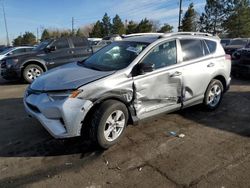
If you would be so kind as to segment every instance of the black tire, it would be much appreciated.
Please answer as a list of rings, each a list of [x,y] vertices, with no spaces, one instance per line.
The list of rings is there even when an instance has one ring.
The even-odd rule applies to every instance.
[[[101,148],[106,149],[107,149],[118,142],[121,138],[127,125],[128,119],[128,114],[127,107],[122,103],[118,101],[114,100],[107,100],[102,103],[95,111],[92,118],[91,125],[91,134],[93,141],[95,141]],[[105,137],[104,133],[105,129],[107,132],[107,127],[111,127],[110,126],[107,122],[108,118],[116,111],[123,112],[124,116],[123,116],[125,121],[123,129],[121,130],[119,135],[115,140],[111,141],[107,140]]]
[[[29,83],[31,83],[39,76],[44,72],[42,68],[43,67],[38,66],[40,65],[32,64],[27,65],[24,69],[23,72],[23,74],[22,75],[24,80]]]
[[[210,83],[206,91],[204,99],[203,104],[204,105],[206,109],[211,111],[217,109],[220,104],[223,97],[224,92],[224,88],[222,83],[221,82],[221,81],[214,79],[210,82]],[[211,101],[210,92],[215,87],[218,86],[220,90],[221,93],[219,98],[213,103],[209,102]]]

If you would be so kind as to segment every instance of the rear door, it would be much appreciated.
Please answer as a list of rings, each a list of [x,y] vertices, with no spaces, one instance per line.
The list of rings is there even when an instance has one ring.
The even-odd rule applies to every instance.
[[[55,46],[56,50],[54,51],[49,52],[46,54],[46,58],[48,62],[48,68],[52,68],[58,66],[68,63],[73,62],[74,60],[73,53],[74,55],[73,48],[71,48],[69,42],[67,38],[60,38],[53,42],[50,46]]]
[[[182,48],[182,53],[183,61],[181,64],[183,68],[182,71],[183,78],[183,82],[184,102],[200,100],[203,100],[204,94],[209,83],[211,81],[211,77],[218,68],[218,63],[214,62],[213,54],[216,49],[216,43],[214,42],[208,44],[211,45],[210,50],[208,49],[208,45],[205,40],[199,39],[193,39],[187,38],[185,39],[180,39],[180,43]]]
[[[81,61],[85,59],[91,55],[92,55],[92,50],[87,39],[82,37],[72,37],[71,39],[72,45],[75,47],[71,50],[73,50],[74,61]]]
[[[141,119],[163,112],[168,111],[179,109],[181,106],[180,99],[182,95],[182,77],[181,68],[178,67],[177,45],[176,40],[170,40],[162,43],[153,48],[142,60],[139,64],[153,64],[155,68],[154,71],[143,74],[138,73],[133,77],[134,83],[134,107],[136,111],[138,118]]]

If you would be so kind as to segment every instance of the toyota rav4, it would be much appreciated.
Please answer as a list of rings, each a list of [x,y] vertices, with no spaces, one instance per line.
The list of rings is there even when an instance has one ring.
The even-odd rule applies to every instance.
[[[171,34],[152,34],[130,35],[121,41],[117,41],[103,48],[82,62],[68,64],[49,71],[39,77],[27,88],[24,98],[24,105],[28,114],[38,119],[45,128],[56,138],[64,138],[80,136],[88,131],[93,139],[103,148],[107,148],[118,142],[123,134],[127,124],[135,124],[140,120],[162,113],[171,112],[202,103],[208,110],[214,110],[219,106],[224,93],[229,88],[230,82],[231,61],[230,56],[226,55],[220,43],[220,39],[204,33],[173,33]]]

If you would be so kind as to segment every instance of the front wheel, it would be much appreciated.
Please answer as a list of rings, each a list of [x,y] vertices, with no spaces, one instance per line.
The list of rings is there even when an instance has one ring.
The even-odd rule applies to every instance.
[[[109,100],[104,102],[103,102],[95,112],[93,117],[92,120],[92,129],[94,140],[97,141],[98,145],[103,148],[106,149],[110,147],[119,141],[122,136],[127,125],[128,117],[128,112],[126,106],[122,103],[118,101],[113,100]]]
[[[26,82],[31,83],[44,72],[42,68],[38,65],[35,64],[31,64],[27,66],[24,69],[23,73],[23,77]]]
[[[222,83],[219,80],[213,79],[210,83],[206,91],[204,101],[203,103],[205,107],[209,110],[213,110],[217,108],[219,105],[222,99],[223,95],[224,88]]]

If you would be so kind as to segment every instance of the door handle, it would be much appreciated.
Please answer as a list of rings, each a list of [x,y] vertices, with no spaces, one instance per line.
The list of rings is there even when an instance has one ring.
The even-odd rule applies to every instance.
[[[73,52],[75,51],[71,50],[69,51],[68,52],[68,53],[73,54],[75,53]]]
[[[174,77],[181,76],[183,74],[181,72],[177,71],[172,74],[170,74],[170,77]]]
[[[214,67],[215,64],[214,63],[210,63],[206,66],[209,67]]]

